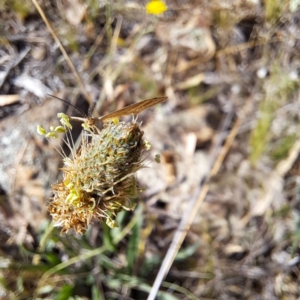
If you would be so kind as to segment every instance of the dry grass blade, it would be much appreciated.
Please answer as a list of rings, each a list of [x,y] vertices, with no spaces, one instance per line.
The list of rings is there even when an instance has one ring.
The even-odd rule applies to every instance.
[[[82,92],[89,104],[91,106],[93,102],[84,85],[82,80],[80,76],[75,68],[74,64],[73,64],[64,48],[49,22],[42,9],[36,0],[32,0],[33,3],[40,14],[43,20],[54,39],[58,45],[67,62],[73,73],[80,87]]]
[[[281,37],[277,38],[278,37],[268,40],[256,41],[252,41],[245,43],[233,46],[230,46],[224,49],[217,51],[216,56],[219,57],[226,55],[232,54],[233,53],[240,52],[244,50],[263,45],[272,43],[276,43],[282,41]]]
[[[151,291],[147,299],[148,300],[154,300],[158,292],[160,286],[163,280],[169,271],[173,262],[190,227],[207,194],[209,190],[209,185],[208,181],[212,176],[216,175],[232,143],[235,138],[239,128],[248,108],[251,98],[249,98],[245,103],[242,109],[241,115],[237,118],[231,131],[227,137],[224,146],[220,150],[209,175],[205,179],[204,185],[197,190],[196,195],[192,199],[189,208],[185,213],[180,223],[170,246],[155,280]],[[215,148],[218,149],[218,144]]]
[[[18,94],[15,94],[11,95],[0,95],[0,107],[8,105],[10,105],[19,101],[20,96]]]
[[[280,162],[272,172],[265,182],[265,191],[256,202],[256,204],[240,221],[239,228],[244,228],[254,215],[256,216],[264,214],[269,206],[272,204],[272,200],[274,197],[274,193],[278,192],[282,187],[283,183],[282,178],[284,178],[291,169],[295,163],[299,155],[300,149],[300,141],[296,141],[289,153],[288,157]]]

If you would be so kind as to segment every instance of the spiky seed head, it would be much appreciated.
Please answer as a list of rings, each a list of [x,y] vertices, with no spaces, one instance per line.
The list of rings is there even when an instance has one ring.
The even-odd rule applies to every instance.
[[[139,169],[143,167],[142,154],[147,147],[147,143],[143,138],[143,134],[138,123],[134,122],[127,123],[123,122],[116,123],[112,122],[103,129],[97,133],[91,132],[83,134],[82,147],[78,153],[74,155],[73,159],[68,158],[64,158],[63,178],[62,182],[52,185],[54,197],[50,199],[48,209],[54,220],[58,226],[62,227],[62,232],[66,232],[70,229],[74,229],[78,233],[83,234],[93,219],[105,220],[107,225],[111,227],[119,226],[114,219],[117,212],[123,209],[131,210],[136,206],[131,200],[136,196],[137,184],[135,174]],[[64,116],[60,116],[64,126],[69,128],[68,119]]]

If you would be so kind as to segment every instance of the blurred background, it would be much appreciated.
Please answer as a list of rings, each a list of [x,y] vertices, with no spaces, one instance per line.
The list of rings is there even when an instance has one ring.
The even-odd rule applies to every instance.
[[[184,239],[155,299],[300,299],[300,180],[298,171],[300,166],[299,143],[300,0],[290,0],[166,1],[44,0],[0,0],[0,289],[0,299],[146,299],[180,223],[189,224]],[[146,168],[138,172],[137,179],[142,192],[138,194],[137,207],[133,212],[120,212],[117,217],[120,227],[111,229],[96,220],[83,237],[72,232],[60,236],[60,229],[53,226],[46,206],[52,195],[51,185],[62,180],[62,159],[55,148],[64,144],[62,139],[48,141],[37,135],[36,126],[58,125],[57,112],[63,112],[71,116],[80,116],[73,105],[88,115],[88,108],[95,102],[94,116],[100,116],[144,99],[167,95],[167,101],[141,113],[138,118],[145,136],[152,146],[145,156]],[[82,128],[80,122],[72,124],[74,140],[80,136]],[[67,100],[72,106],[53,98],[49,94]],[[188,219],[188,212],[194,208],[196,215]],[[155,154],[160,154],[161,164],[154,161]],[[199,197],[204,185],[208,189],[203,197]]]

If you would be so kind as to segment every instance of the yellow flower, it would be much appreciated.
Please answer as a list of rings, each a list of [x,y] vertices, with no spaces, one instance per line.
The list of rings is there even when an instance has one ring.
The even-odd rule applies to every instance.
[[[157,0],[152,0],[148,2],[146,6],[146,12],[149,14],[159,14],[163,13],[167,10],[167,6],[163,1]]]

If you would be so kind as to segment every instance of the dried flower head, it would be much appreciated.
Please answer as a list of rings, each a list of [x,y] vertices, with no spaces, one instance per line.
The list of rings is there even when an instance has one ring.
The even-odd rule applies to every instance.
[[[137,185],[135,173],[143,167],[142,152],[150,148],[149,143],[143,139],[143,132],[134,118],[131,122],[118,122],[117,117],[132,113],[137,114],[141,111],[166,100],[165,96],[142,101],[101,117],[100,120],[110,120],[101,131],[95,124],[97,119],[93,118],[86,119],[73,117],[72,119],[82,120],[84,129],[81,148],[77,153],[74,149],[74,144],[70,132],[72,127],[68,116],[62,113],[58,114],[62,126],[51,126],[49,133],[39,125],[36,131],[47,138],[57,138],[59,134],[69,133],[65,141],[71,151],[72,157],[68,158],[61,149],[61,153],[64,158],[63,177],[63,181],[52,185],[54,196],[50,200],[48,210],[54,219],[56,226],[62,227],[62,232],[66,232],[70,229],[74,229],[78,233],[84,234],[88,226],[94,218],[103,221],[112,228],[118,226],[115,220],[116,213],[123,209],[132,210],[135,206],[133,200],[136,196]]]

